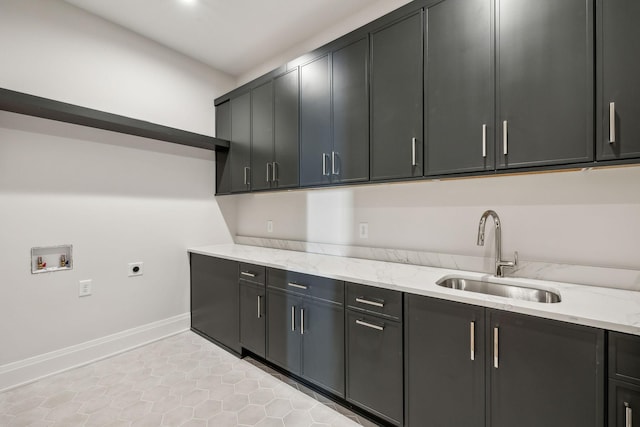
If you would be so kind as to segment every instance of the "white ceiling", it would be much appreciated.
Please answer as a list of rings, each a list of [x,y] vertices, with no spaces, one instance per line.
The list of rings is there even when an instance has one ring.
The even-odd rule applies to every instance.
[[[238,76],[249,71],[279,54],[371,4],[370,0],[151,0],[63,0],[149,38],[233,76]]]

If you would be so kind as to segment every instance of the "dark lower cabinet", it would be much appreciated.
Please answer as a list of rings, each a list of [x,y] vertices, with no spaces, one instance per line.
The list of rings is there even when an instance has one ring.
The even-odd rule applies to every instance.
[[[609,381],[608,417],[609,427],[640,427],[640,336],[609,331],[608,336],[608,361]]]
[[[608,427],[640,427],[640,386],[618,381],[613,381],[609,380],[609,386]]]
[[[238,320],[239,313],[238,306],[238,262],[191,253],[190,257],[191,279],[191,328],[221,344],[236,353],[240,352]]]
[[[402,323],[381,317],[354,310],[348,309],[346,317],[347,366],[346,371],[346,396],[348,401],[364,408],[391,423],[398,426],[403,425],[403,390]]]
[[[242,347],[247,349],[260,356],[265,358],[266,344],[266,294],[264,286],[240,280],[239,284],[240,324],[240,343]]]
[[[548,427],[576,426],[585,427],[601,427],[604,423],[604,331],[598,329],[407,294],[405,310],[405,354],[406,360],[407,426],[425,425],[425,420],[431,420],[433,426]]]
[[[267,289],[267,313],[268,318],[267,327],[267,345],[266,358],[272,362],[289,371],[297,375],[301,375],[301,343],[302,337],[299,331],[300,310],[302,306],[302,302],[301,298],[286,292],[272,289]]]

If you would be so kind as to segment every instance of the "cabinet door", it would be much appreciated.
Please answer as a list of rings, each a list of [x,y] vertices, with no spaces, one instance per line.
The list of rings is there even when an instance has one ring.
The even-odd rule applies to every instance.
[[[564,427],[568,426],[599,427],[604,424],[603,408],[604,398],[604,330],[500,311],[489,310],[490,328],[488,335],[491,350],[491,358],[488,366],[491,385],[488,425],[495,427]]]
[[[302,377],[344,398],[344,309],[342,305],[319,300],[305,299],[304,306],[300,313],[300,331],[303,346]]]
[[[616,381],[609,380],[609,416],[608,427],[640,427],[640,387]]]
[[[430,175],[489,170],[494,169],[494,91],[492,7],[493,0],[445,0],[426,10],[425,83],[425,175]]]
[[[247,349],[262,357],[265,357],[266,317],[265,310],[266,306],[264,285],[262,286],[240,281],[239,287],[240,295],[239,299],[240,307],[240,344]]]
[[[593,94],[594,81],[593,70],[593,0],[497,0],[497,94],[498,164],[500,168],[562,164],[591,161],[594,153]]]
[[[250,162],[251,140],[251,94],[248,92],[235,98],[231,99],[231,145],[229,153],[229,157],[231,161],[231,192],[237,192],[248,191],[250,187],[251,177]]]
[[[299,116],[299,99],[298,68],[274,79],[274,118],[275,174],[275,187],[282,188],[297,187],[299,178],[299,128],[298,124]]]
[[[371,85],[371,180],[384,180],[417,176],[423,176],[422,156],[423,78],[423,51],[422,12],[418,12],[372,34]]]
[[[406,426],[418,427],[425,425],[425,420],[429,420],[431,425],[439,427],[459,426],[472,427],[485,427],[485,341],[484,308],[415,295],[405,294],[405,354]]]
[[[402,323],[364,314],[356,311],[347,310],[347,349],[346,384],[347,400],[360,406],[396,425],[402,425],[403,403],[403,392]]]
[[[295,374],[300,375],[301,371],[301,357],[300,312],[302,308],[302,301],[299,297],[295,297],[288,293],[277,290],[268,289],[267,306],[267,359],[272,362]]]
[[[231,167],[229,157],[229,150],[217,150],[215,155],[216,157],[216,194],[228,194],[231,190]],[[216,106],[216,137],[226,140],[231,140],[231,115],[230,100],[224,103]]]
[[[336,182],[348,182],[367,181],[369,177],[369,109],[368,86],[368,39],[364,38],[350,45],[336,51],[332,53],[333,146],[331,164],[331,181]]]
[[[640,57],[637,52],[640,41],[640,3],[636,0],[599,0],[598,5],[598,68],[599,74],[598,83],[599,87],[598,102],[598,127],[597,156],[598,160],[640,157],[640,86],[638,79],[640,72]],[[613,120],[611,120],[611,103],[613,103]]]
[[[273,139],[273,83],[271,81],[255,88],[251,92],[251,159],[252,171],[251,190],[260,190],[270,188],[273,176],[271,170],[273,159],[273,152],[274,148]]]
[[[331,137],[331,103],[330,64],[328,55],[300,67],[300,159],[301,163],[300,178],[300,185],[305,186],[325,184],[330,183],[331,151],[332,144]]]
[[[191,324],[192,328],[236,352],[240,352],[238,324],[239,307],[238,300],[238,262],[191,253],[190,257],[191,267]]]

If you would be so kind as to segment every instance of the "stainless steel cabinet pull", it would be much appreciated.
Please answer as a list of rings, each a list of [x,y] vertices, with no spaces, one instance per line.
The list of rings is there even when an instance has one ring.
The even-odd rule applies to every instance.
[[[503,154],[506,155],[508,154],[508,123],[505,119],[505,121],[503,121]]]
[[[416,144],[417,140],[414,136],[414,138],[412,138],[412,166],[416,166],[417,165],[416,160]]]
[[[338,153],[334,151],[332,151],[331,158],[332,165],[331,167],[333,176],[334,175],[338,175],[339,173],[339,172],[336,167],[337,162],[336,161],[337,155]]]
[[[385,330],[384,329],[384,326],[381,326],[373,324],[360,320],[356,320],[355,323],[359,325],[374,329],[381,331]]]
[[[291,331],[294,332],[295,332],[295,308],[296,308],[295,306],[291,306]]]
[[[305,313],[304,309],[302,309],[300,310],[301,320],[301,335],[305,334],[304,333],[305,328],[304,323],[304,318],[305,320],[304,313]]]
[[[609,107],[609,122],[610,127],[609,138],[609,143],[611,144],[615,143],[616,136],[615,119],[615,104],[614,102],[610,102]]]
[[[371,301],[363,298],[364,297],[356,297],[355,300],[356,302],[373,306],[382,308],[383,306],[384,308],[384,301],[382,302]]]
[[[255,278],[256,276],[256,274],[249,272],[245,271],[241,271],[240,274],[244,276]]]
[[[267,183],[270,182],[271,172],[270,174],[270,169],[272,165],[271,163],[267,163],[266,166],[266,181]]]
[[[276,182],[278,179],[278,174],[277,172],[278,166],[277,162],[273,162],[272,171],[272,182]]]
[[[482,126],[482,157],[485,158],[487,157],[486,149],[487,135],[487,126],[488,125],[484,124]]]
[[[249,172],[250,168],[248,167],[244,167],[244,183],[245,185],[249,185],[250,183],[249,176]]]
[[[628,402],[624,402],[625,410],[625,427],[632,427],[633,423],[632,418],[632,409],[629,404]]]
[[[329,155],[325,153],[322,153],[322,175],[325,176],[329,176],[329,173],[327,169],[327,160],[329,157]]]
[[[494,353],[494,368],[498,368],[499,366],[499,347],[498,343],[499,337],[499,332],[498,327],[494,327],[494,349],[493,347]]]
[[[471,321],[470,324],[470,360],[474,361],[475,359],[475,321]]]
[[[305,285],[300,285],[295,283],[289,282],[288,285],[289,286],[305,290],[309,288]]]
[[[261,318],[261,301],[262,297],[263,296],[259,295],[257,297],[257,318]]]

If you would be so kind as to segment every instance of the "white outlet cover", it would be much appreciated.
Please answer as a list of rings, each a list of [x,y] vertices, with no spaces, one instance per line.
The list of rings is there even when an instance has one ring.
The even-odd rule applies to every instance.
[[[364,239],[368,238],[368,223],[359,223],[359,237]]]
[[[132,263],[128,263],[128,276],[131,277],[139,276],[143,275],[143,262],[134,262]]]
[[[267,220],[267,232],[269,233],[273,233],[273,221],[271,220]]]
[[[80,280],[79,283],[79,292],[78,296],[81,297],[90,296],[92,293],[92,280]]]

